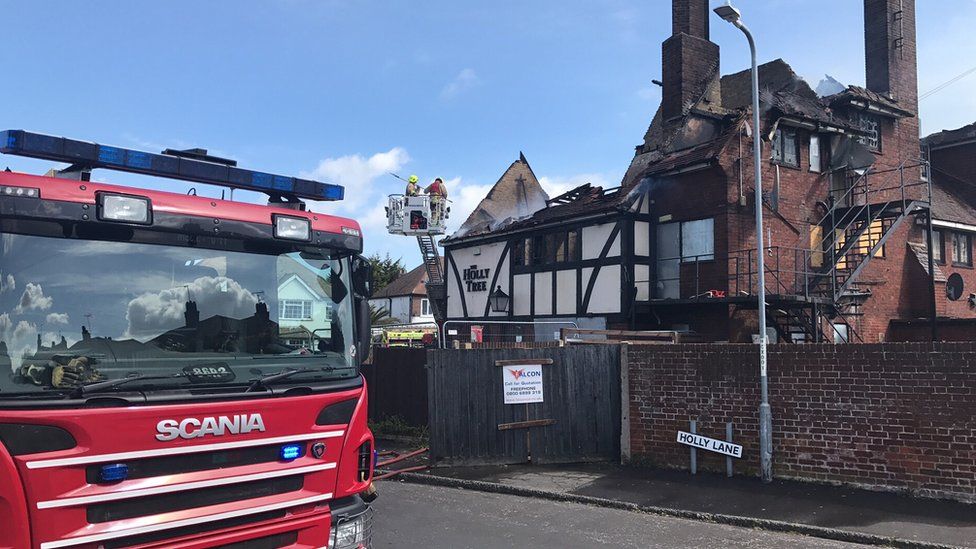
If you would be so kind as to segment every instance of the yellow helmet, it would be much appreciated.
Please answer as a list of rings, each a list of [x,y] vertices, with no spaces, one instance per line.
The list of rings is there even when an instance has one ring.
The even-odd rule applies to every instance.
[[[417,183],[419,180],[418,176],[415,175],[411,175],[409,178],[409,182],[412,183]]]

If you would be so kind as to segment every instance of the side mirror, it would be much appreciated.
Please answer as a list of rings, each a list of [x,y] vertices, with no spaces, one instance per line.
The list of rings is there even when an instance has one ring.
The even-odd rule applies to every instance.
[[[356,340],[357,352],[360,362],[366,360],[371,346],[371,317],[368,300],[372,296],[373,278],[372,264],[364,256],[358,255],[352,259],[352,270],[351,274],[355,304],[356,324]]]
[[[369,299],[372,295],[373,281],[373,270],[372,265],[368,259],[360,255],[356,255],[352,261],[352,281],[354,293],[358,296]]]

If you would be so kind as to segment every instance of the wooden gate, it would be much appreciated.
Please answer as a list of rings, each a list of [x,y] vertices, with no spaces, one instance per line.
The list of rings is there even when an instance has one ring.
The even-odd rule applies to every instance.
[[[534,463],[563,463],[593,461],[618,461],[620,454],[620,347],[615,345],[584,345],[549,349],[435,350],[428,352],[428,386],[431,459],[437,465],[461,465]],[[544,362],[552,363],[542,366],[544,402],[528,404],[504,404],[502,380],[503,368],[497,364],[515,361]]]

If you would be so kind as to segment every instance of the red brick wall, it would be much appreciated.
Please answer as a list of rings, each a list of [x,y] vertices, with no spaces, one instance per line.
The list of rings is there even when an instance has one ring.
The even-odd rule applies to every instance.
[[[865,345],[774,345],[769,347],[770,399],[773,413],[774,475],[778,477],[855,485],[877,489],[907,491],[924,496],[976,501],[976,343],[888,343]],[[688,448],[675,442],[677,430],[688,430],[690,419],[697,419],[700,434],[723,439],[726,421],[735,422],[735,442],[744,445],[744,457],[735,463],[738,473],[756,474],[759,465],[758,428],[759,386],[756,345],[675,345],[628,346],[631,461],[665,467],[688,468]],[[724,456],[699,451],[699,468],[724,471]]]

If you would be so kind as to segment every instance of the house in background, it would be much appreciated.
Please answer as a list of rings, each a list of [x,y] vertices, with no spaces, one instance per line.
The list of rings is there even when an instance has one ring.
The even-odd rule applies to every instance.
[[[929,177],[932,185],[933,201],[933,242],[936,276],[937,313],[940,317],[958,319],[976,319],[976,273],[973,260],[973,242],[976,237],[976,123],[954,130],[947,130],[927,136],[922,141],[923,156],[927,157],[930,163]]]
[[[421,265],[401,276],[382,289],[376,292],[369,301],[370,305],[377,310],[382,309],[389,311],[390,317],[395,323],[412,324],[422,324],[431,323],[435,321],[426,290],[427,272],[425,265]]]
[[[311,271],[287,258],[279,259],[278,306],[278,322],[282,341],[286,344],[294,346],[307,346],[315,338],[331,338],[332,301],[320,279]]]

